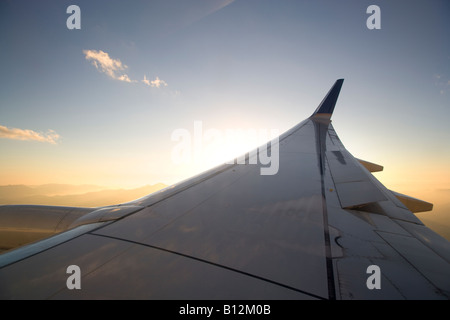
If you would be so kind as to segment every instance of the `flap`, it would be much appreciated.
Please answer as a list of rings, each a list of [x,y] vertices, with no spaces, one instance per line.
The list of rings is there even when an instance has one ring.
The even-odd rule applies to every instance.
[[[391,191],[412,213],[420,212],[431,211],[433,207],[433,204],[425,201],[408,196],[391,190]]]
[[[385,196],[373,182],[368,175],[370,174],[359,166],[355,159],[345,150],[340,151],[327,151],[327,158],[331,173],[342,208],[351,208],[375,202],[387,200]]]
[[[361,165],[362,165],[370,172],[378,172],[383,171],[383,166],[373,163],[364,160],[358,159],[357,159]]]

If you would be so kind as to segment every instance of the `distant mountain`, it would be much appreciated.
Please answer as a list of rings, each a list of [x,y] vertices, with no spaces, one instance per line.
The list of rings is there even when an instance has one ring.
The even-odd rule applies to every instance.
[[[80,185],[58,184],[45,184],[43,185],[12,185],[0,186],[0,199],[5,198],[9,198],[14,199],[14,198],[37,195],[45,195],[49,196],[56,195],[60,195],[77,194],[98,191],[102,190],[107,189],[106,187],[94,185]]]
[[[94,207],[117,204],[134,200],[159,190],[168,186],[162,183],[158,183],[154,185],[148,185],[134,189],[108,189],[102,186],[88,185],[78,185],[50,184],[35,186],[16,185],[0,186],[0,205],[9,204],[24,204],[47,205],[77,206]]]

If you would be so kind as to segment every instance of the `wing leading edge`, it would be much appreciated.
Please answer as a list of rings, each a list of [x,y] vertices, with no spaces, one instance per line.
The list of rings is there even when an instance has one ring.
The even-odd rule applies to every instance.
[[[450,262],[449,243],[422,224],[394,193],[384,187],[370,172],[380,170],[379,166],[356,159],[343,146],[330,122],[344,79],[338,79],[312,116],[280,136],[278,143],[279,157],[279,172],[274,175],[260,175],[260,164],[244,163],[225,164],[193,178],[122,206],[133,209],[118,218],[99,218],[103,213],[90,213],[92,218],[81,219],[83,223],[66,232],[0,256],[0,298],[83,298],[213,299],[448,299],[450,295]],[[67,268],[76,264],[81,270],[81,290],[67,289]],[[379,266],[381,289],[369,289],[367,269],[374,265]]]

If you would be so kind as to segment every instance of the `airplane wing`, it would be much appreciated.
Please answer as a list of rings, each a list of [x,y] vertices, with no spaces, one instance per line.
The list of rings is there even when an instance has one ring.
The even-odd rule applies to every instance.
[[[250,152],[231,163],[224,164],[197,176],[132,202],[101,208],[76,208],[33,206],[0,206],[0,214],[12,220],[11,212],[42,215],[51,222],[46,234],[51,236],[0,255],[0,298],[9,299],[284,299],[448,299],[450,295],[450,243],[426,227],[412,212],[431,210],[432,204],[387,190],[370,172],[382,170],[381,166],[353,157],[339,140],[330,120],[343,83],[342,78],[336,82],[311,116],[255,152]],[[266,158],[270,153],[278,171],[273,174],[263,174],[268,165],[260,156],[265,153]],[[19,233],[33,229],[17,226],[9,229]]]

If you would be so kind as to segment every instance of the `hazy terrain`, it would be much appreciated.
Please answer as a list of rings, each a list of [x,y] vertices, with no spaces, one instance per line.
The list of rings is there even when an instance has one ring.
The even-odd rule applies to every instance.
[[[9,204],[24,204],[47,205],[77,206],[88,207],[95,207],[109,205],[118,204],[134,200],[159,190],[167,186],[167,185],[160,183],[153,185],[148,185],[133,189],[112,189],[100,186],[92,185],[77,185],[55,184],[50,184],[34,186],[16,185],[0,186],[0,205]]]
[[[450,189],[437,189],[423,194],[420,198],[427,201],[433,203],[433,210],[429,212],[417,213],[417,217],[425,224],[436,232],[450,241]]]
[[[0,205],[9,204],[61,205],[66,206],[95,207],[122,203],[134,200],[159,190],[168,186],[162,183],[158,183],[154,185],[148,185],[133,189],[112,189],[100,186],[90,185],[45,184],[36,186],[16,185],[0,186]],[[422,198],[434,204],[433,211],[416,214],[426,225],[450,241],[450,190],[446,189],[441,189],[430,193]]]

